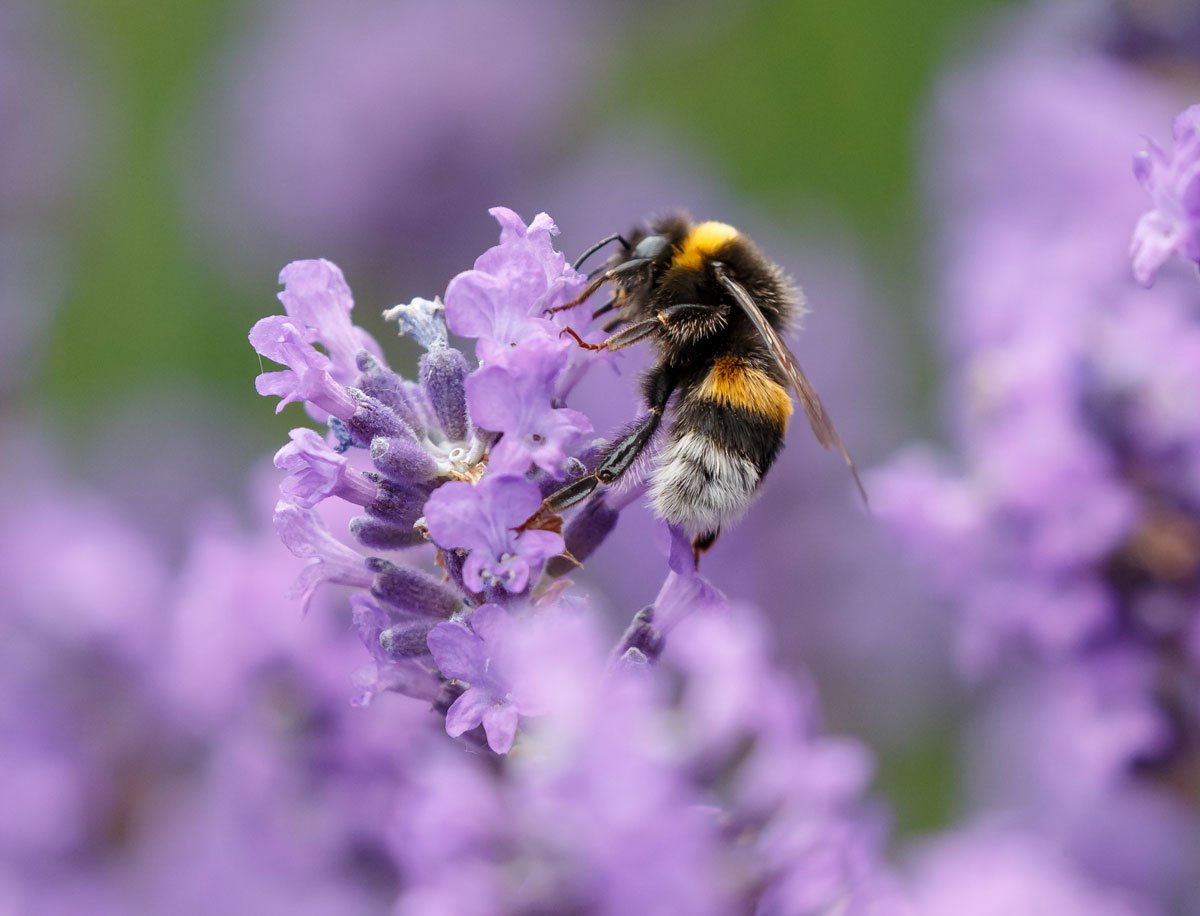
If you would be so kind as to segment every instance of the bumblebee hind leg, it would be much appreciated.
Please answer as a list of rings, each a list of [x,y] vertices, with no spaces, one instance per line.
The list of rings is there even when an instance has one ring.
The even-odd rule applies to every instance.
[[[694,569],[699,570],[700,556],[712,547],[720,533],[719,529],[698,535],[692,540],[692,546]]]

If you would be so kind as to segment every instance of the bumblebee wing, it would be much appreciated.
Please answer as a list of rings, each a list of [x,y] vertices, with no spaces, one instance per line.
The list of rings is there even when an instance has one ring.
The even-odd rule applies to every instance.
[[[868,503],[868,498],[854,462],[813,386],[806,377],[797,360],[778,333],[771,325],[747,290],[723,270],[718,267],[716,274],[719,281],[750,320],[771,351],[772,356],[788,377],[805,412],[811,427],[819,443],[826,448],[836,447],[845,461],[864,503]]]

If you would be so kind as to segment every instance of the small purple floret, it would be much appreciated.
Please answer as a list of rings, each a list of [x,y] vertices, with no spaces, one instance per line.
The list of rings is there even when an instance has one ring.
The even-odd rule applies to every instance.
[[[354,304],[351,292],[340,269],[330,261],[323,259],[292,261],[280,273],[279,282],[285,284],[285,290],[277,295],[290,318],[307,329],[314,339],[325,347],[333,365],[332,374],[342,384],[352,384],[357,375],[356,358],[362,350],[379,355],[379,346],[368,333],[351,322],[350,315]]]
[[[307,610],[317,586],[324,582],[348,585],[363,588],[370,586],[373,578],[363,557],[346,545],[334,538],[315,510],[300,507],[287,501],[279,501],[276,506],[273,520],[276,531],[283,542],[296,557],[309,559],[291,592],[302,599],[303,608]]]
[[[497,206],[489,211],[501,225],[500,242],[477,259],[473,270],[463,272],[452,280],[446,291],[445,301],[447,324],[457,334],[478,339],[477,355],[487,360],[534,337],[557,338],[560,328],[544,315],[545,310],[568,302],[583,288],[587,279],[567,264],[563,255],[554,250],[551,238],[559,232],[550,217],[541,212],[527,227],[514,211]]]
[[[274,463],[277,468],[287,471],[289,475],[281,485],[281,491],[290,501],[309,509],[330,496],[338,496],[352,503],[365,506],[376,498],[377,487],[362,472],[350,466],[345,454],[335,451],[320,435],[310,428],[298,428],[290,431],[290,442],[276,453]]]
[[[500,586],[510,593],[521,593],[538,574],[546,560],[562,551],[564,546],[562,536],[552,531],[528,530],[519,533],[514,530],[536,512],[542,501],[536,485],[518,476],[489,474],[476,486],[463,482],[450,482],[436,489],[425,506],[426,521],[432,540],[445,550],[464,548],[470,551],[463,569],[463,580],[471,591],[481,592],[488,586]]]
[[[456,622],[439,623],[429,634],[428,647],[444,676],[467,683],[469,687],[453,704],[447,713],[446,730],[450,736],[456,737],[482,724],[490,747],[496,754],[507,754],[513,743],[520,713],[527,712],[514,696],[511,676],[507,669],[506,649],[513,621],[499,605],[485,604],[475,610],[470,619],[470,627]]]
[[[289,403],[305,401],[345,421],[353,415],[357,406],[355,400],[344,386],[338,383],[331,374],[333,366],[329,358],[314,348],[308,335],[285,316],[272,315],[254,324],[249,336],[250,343],[260,355],[286,366],[286,370],[261,373],[256,380],[256,389],[261,396],[274,395],[282,398],[276,409],[277,414]]]
[[[567,364],[568,354],[555,340],[531,340],[498,363],[486,365],[466,380],[466,394],[472,417],[480,427],[504,434],[492,453],[491,467],[497,471],[523,473],[531,463],[551,474],[561,475],[573,449],[592,433],[593,428],[586,416],[575,410],[553,406],[556,381]]]

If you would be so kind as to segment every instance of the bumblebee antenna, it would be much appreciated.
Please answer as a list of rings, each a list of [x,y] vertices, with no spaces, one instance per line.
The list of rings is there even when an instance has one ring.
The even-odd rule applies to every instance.
[[[624,249],[628,250],[630,246],[626,239],[619,233],[615,233],[597,242],[584,251],[576,260],[573,265],[574,270],[579,270],[582,265],[594,254],[602,248],[614,241],[619,241]]]

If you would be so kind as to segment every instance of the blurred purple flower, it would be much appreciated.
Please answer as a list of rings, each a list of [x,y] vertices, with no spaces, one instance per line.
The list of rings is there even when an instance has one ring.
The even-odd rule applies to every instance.
[[[397,281],[436,282],[470,256],[479,237],[463,232],[463,225],[492,202],[512,193],[528,173],[550,160],[593,69],[603,55],[621,11],[527,0],[500,8],[478,0],[456,0],[442,5],[365,0],[336,13],[319,2],[275,3],[254,7],[217,69],[223,74],[211,121],[197,128],[212,143],[191,145],[196,157],[184,167],[193,182],[189,198],[218,242],[235,261],[252,251],[255,263],[276,261],[295,251],[321,251]]]
[[[1194,261],[1200,261],[1200,121],[1200,106],[1193,106],[1178,115],[1173,124],[1174,148],[1169,156],[1154,140],[1147,139],[1147,147],[1134,158],[1134,175],[1151,197],[1153,208],[1141,217],[1134,231],[1130,250],[1135,278],[1145,286],[1151,286],[1158,269],[1174,253]]]
[[[1039,835],[1019,827],[981,824],[938,839],[924,848],[915,862],[913,882],[918,912],[927,916],[1007,916],[1018,913],[1030,916],[1151,916],[1164,912],[1087,876],[1059,849]]]
[[[857,804],[867,771],[858,746],[816,735],[811,711],[763,655],[763,639],[741,639],[745,626],[758,633],[754,612],[694,614],[678,631],[685,665],[669,650],[655,669],[611,667],[595,623],[566,605],[550,605],[531,617],[512,618],[498,606],[488,611],[492,622],[503,624],[503,653],[536,713],[522,723],[522,753],[506,757],[500,767],[485,766],[477,756],[449,757],[435,748],[407,776],[410,785],[397,817],[396,852],[416,881],[402,893],[399,912],[423,912],[435,902],[439,912],[584,911],[610,913],[819,913],[840,905],[848,912],[906,913],[901,894],[879,862],[876,830]],[[710,741],[714,719],[688,699],[694,689],[717,698],[716,681],[725,675],[751,686],[745,700],[753,707],[776,709],[777,715],[727,720],[729,741]],[[480,668],[485,653],[460,624],[442,624],[435,633],[454,637],[448,650],[465,673]],[[683,684],[683,706],[672,704],[671,682]],[[731,638],[745,651],[729,653]]]
[[[1130,144],[1147,117],[1171,104],[1171,90],[1096,48],[1093,34],[1065,29],[1049,7],[1024,17],[991,60],[952,81],[943,106],[934,175],[944,194],[946,309],[955,457],[913,448],[873,478],[876,510],[953,606],[960,667],[969,675],[991,674],[995,701],[1004,685],[1023,684],[1018,716],[1024,727],[986,746],[1005,753],[993,763],[982,753],[973,778],[992,783],[1021,783],[1013,774],[1037,774],[1009,802],[1089,877],[1132,888],[1142,854],[1120,831],[1095,829],[1133,790],[1157,796],[1166,808],[1183,800],[1167,786],[1195,768],[1200,700],[1193,686],[1197,672],[1181,650],[1195,614],[1194,591],[1200,583],[1200,480],[1195,473],[1200,441],[1188,410],[1200,396],[1195,382],[1200,335],[1189,278],[1164,274],[1150,294],[1137,289],[1128,274],[1123,237],[1137,216],[1136,186],[1112,166],[1120,143]],[[1171,160],[1155,148],[1140,170],[1156,200],[1184,192],[1187,149]],[[1200,880],[1193,864],[1172,863],[1135,887],[1161,901]],[[1154,213],[1140,227],[1139,279],[1147,280],[1167,252],[1148,235],[1164,223]],[[1091,910],[1064,891],[1061,912]],[[1182,124],[1182,147],[1195,140]],[[1022,910],[1019,895],[1004,910]]]
[[[405,733],[418,719],[401,708],[372,722],[347,705],[347,676],[357,651],[342,627],[320,615],[301,620],[283,594],[295,564],[271,531],[246,534],[224,514],[212,513],[197,526],[178,571],[167,564],[150,537],[130,526],[127,511],[61,480],[27,476],[26,503],[0,510],[0,572],[6,584],[5,638],[0,649],[0,724],[5,826],[0,829],[0,877],[6,906],[29,914],[165,912],[193,914],[264,912],[369,914],[380,912],[394,893],[395,875],[387,857],[379,789],[393,782]],[[41,548],[38,563],[24,554]]]

